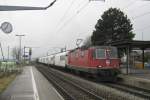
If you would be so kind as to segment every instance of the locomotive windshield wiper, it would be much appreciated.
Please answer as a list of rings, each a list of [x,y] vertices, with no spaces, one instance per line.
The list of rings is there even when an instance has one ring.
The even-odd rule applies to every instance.
[[[12,6],[4,5],[0,5],[0,11],[12,11],[25,10],[45,10],[52,6],[56,1],[57,0],[55,0],[48,5],[49,6],[43,7],[37,7],[23,6]]]

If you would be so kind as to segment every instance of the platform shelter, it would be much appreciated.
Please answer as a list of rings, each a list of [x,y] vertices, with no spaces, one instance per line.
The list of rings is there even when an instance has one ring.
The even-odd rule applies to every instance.
[[[130,51],[133,50],[142,50],[142,65],[144,69],[144,51],[146,50],[150,50],[150,41],[146,41],[136,40],[124,40],[122,41],[118,41],[110,43],[110,45],[115,46],[119,49],[126,49],[127,59],[126,71],[127,75],[129,72],[130,62],[129,64],[130,59],[130,55],[131,55]]]

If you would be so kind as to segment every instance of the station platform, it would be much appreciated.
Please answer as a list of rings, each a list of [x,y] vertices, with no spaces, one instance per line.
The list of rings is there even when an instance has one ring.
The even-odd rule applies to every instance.
[[[133,86],[139,87],[145,89],[150,90],[150,69],[129,69],[128,71],[130,72],[128,74],[124,74],[124,73],[118,76],[119,78],[120,80],[121,78],[121,83]],[[123,70],[121,70],[125,72],[127,70],[125,69]]]
[[[64,100],[63,98],[55,89],[41,73],[33,66],[27,66],[23,68],[23,70],[22,74],[18,75],[15,80],[11,83],[5,91],[1,94],[0,99],[1,100]]]

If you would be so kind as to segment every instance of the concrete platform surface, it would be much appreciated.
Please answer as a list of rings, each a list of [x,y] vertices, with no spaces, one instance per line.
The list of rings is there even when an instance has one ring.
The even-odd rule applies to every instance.
[[[118,76],[121,80],[121,83],[133,86],[139,87],[145,89],[150,90],[150,74],[134,74],[124,75],[122,74]]]
[[[15,80],[11,83],[5,91],[1,94],[0,99],[1,100],[65,100],[62,97],[55,89],[47,80],[34,66],[27,66],[25,67],[24,68],[22,74],[17,76]]]

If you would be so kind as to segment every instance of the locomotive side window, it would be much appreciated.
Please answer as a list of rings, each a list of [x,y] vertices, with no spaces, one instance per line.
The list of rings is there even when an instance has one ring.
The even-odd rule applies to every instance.
[[[46,58],[46,63],[48,63],[48,58]]]
[[[78,52],[76,50],[75,55],[75,57],[78,58]]]
[[[49,58],[51,59],[49,60],[53,61],[54,60],[54,56],[53,56]]]
[[[84,57],[84,51],[81,51],[81,55],[80,53],[81,57]]]
[[[96,53],[94,49],[92,52],[92,58],[96,59],[94,58],[96,58]]]
[[[65,60],[65,56],[63,55],[64,56],[60,56],[60,60]]]

